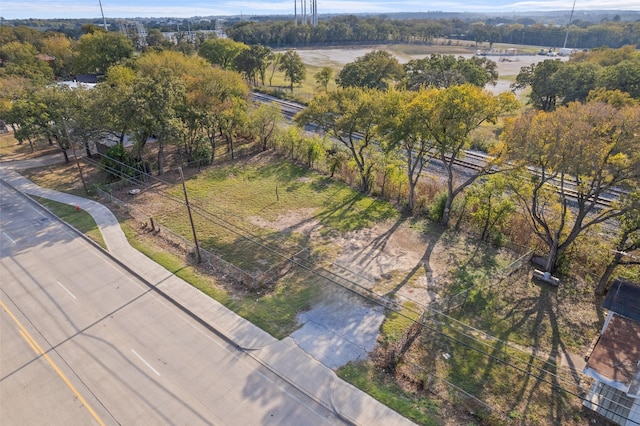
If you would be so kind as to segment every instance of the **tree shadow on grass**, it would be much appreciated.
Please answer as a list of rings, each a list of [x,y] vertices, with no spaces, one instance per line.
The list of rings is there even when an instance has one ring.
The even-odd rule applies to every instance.
[[[580,377],[578,373],[560,368],[560,354],[567,352],[567,347],[562,341],[555,307],[558,303],[556,289],[542,287],[538,296],[521,299],[504,315],[503,319],[520,317],[498,336],[498,341],[494,342],[483,373],[478,378],[479,383],[494,384],[495,392],[502,392],[501,397],[514,415],[532,419],[542,415],[554,424],[560,424],[564,421],[568,421],[575,412],[568,409],[572,404],[577,407],[571,393],[579,393]],[[523,328],[528,328],[532,341],[528,347],[516,347],[506,343],[513,334],[521,332]],[[549,353],[544,353],[536,349],[543,346],[543,338],[549,328],[551,335]],[[503,382],[510,375],[510,387]]]
[[[427,288],[434,287],[433,276],[433,269],[431,266],[431,257],[436,246],[444,234],[446,230],[438,225],[434,224],[427,230],[425,238],[427,245],[421,259],[390,291],[385,294],[385,297],[392,297],[396,295],[398,291],[420,274],[423,271],[425,275],[427,284]],[[392,233],[387,233],[375,242],[383,249]],[[397,228],[401,223],[396,222],[392,228],[394,232]],[[401,221],[406,221],[406,218]]]

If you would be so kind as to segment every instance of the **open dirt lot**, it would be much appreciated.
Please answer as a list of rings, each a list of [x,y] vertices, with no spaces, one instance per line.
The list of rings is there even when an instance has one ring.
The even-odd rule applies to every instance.
[[[385,50],[397,57],[400,63],[405,63],[413,59],[421,59],[433,53],[448,54],[469,58],[475,54],[475,47],[445,46],[438,45],[426,46],[412,46],[381,45],[363,47],[315,49],[296,49],[305,64],[316,66],[330,66],[338,69],[342,68],[345,64],[353,62],[373,50]],[[552,58],[536,55],[525,54],[505,55],[496,54],[488,57],[497,63],[500,78],[495,86],[486,87],[496,93],[509,90],[509,86],[522,67]],[[567,57],[558,57],[559,60],[567,60]]]

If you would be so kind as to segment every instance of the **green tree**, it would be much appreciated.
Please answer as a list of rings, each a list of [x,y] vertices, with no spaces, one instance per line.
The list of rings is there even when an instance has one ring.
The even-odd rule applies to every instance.
[[[77,45],[77,56],[73,67],[76,73],[106,73],[109,67],[133,56],[133,43],[124,34],[117,32],[109,32],[98,31],[86,34],[81,37]]]
[[[11,102],[11,108],[3,116],[3,120],[15,127],[14,136],[19,143],[29,142],[32,152],[34,151],[33,140],[45,135],[47,133],[46,129],[47,121],[46,109],[47,107],[42,98],[38,93],[30,92]],[[65,160],[69,161],[63,147],[61,146],[65,155]]]
[[[451,209],[454,199],[468,186],[481,176],[491,172],[491,163],[487,164],[479,170],[471,174],[456,185],[454,171],[454,165],[463,155],[470,142],[469,134],[484,122],[495,123],[500,116],[515,109],[518,105],[513,93],[505,93],[495,96],[481,88],[468,84],[442,89],[434,89],[426,90],[416,101],[423,110],[426,130],[433,140],[435,156],[443,163],[447,176],[447,184],[446,199],[441,224],[448,225]]]
[[[177,141],[181,136],[183,129],[179,116],[178,109],[184,102],[185,90],[181,80],[167,68],[163,68],[153,75],[147,75],[141,76],[135,80],[133,96],[138,113],[138,121],[136,129],[137,142],[142,148],[151,135],[157,136],[158,151],[157,155],[158,175],[164,175],[164,151],[167,144]]]
[[[85,143],[84,136],[93,130],[93,121],[88,116],[85,104],[81,99],[87,100],[83,89],[71,89],[66,86],[53,85],[43,87],[31,92],[22,100],[14,105],[14,113],[20,116],[19,121],[20,128],[15,137],[30,139],[43,136],[50,140],[54,139],[61,149],[67,163],[69,160],[69,150],[74,148],[73,142],[80,143]],[[75,122],[79,123],[76,133],[71,133]],[[83,140],[75,141],[78,135],[82,136]]]
[[[263,86],[265,82],[265,76],[269,58],[272,52],[270,48],[257,44],[259,45],[252,45],[249,49],[245,49],[239,53],[234,60],[234,68],[245,76],[248,80],[254,84],[256,84],[258,76]]]
[[[319,87],[324,89],[325,92],[327,92],[329,83],[333,77],[333,69],[327,66],[323,66],[314,76],[314,78]]]
[[[151,47],[159,47],[163,46],[163,43],[165,39],[162,33],[159,29],[155,28],[151,29],[150,29],[147,35],[146,40],[148,46]]]
[[[269,104],[263,103],[251,111],[249,117],[249,126],[253,134],[257,136],[262,147],[262,151],[266,151],[273,137],[278,124],[282,122],[283,118],[281,109],[277,104],[273,103]]]
[[[522,185],[513,188],[528,216],[534,232],[549,250],[545,271],[555,271],[559,258],[584,231],[606,221],[617,218],[627,213],[631,207],[615,202],[611,205],[603,207],[598,204],[598,198],[614,188],[623,188],[631,192],[637,191],[640,184],[640,107],[634,106],[617,109],[612,106],[596,102],[586,104],[572,103],[553,112],[530,112],[508,122],[502,136],[506,146],[506,159],[522,167]],[[537,171],[534,175],[527,171],[527,167],[534,167]]]
[[[30,82],[26,78],[17,76],[3,76],[0,80],[0,120],[6,124],[10,125],[15,129],[15,125],[18,125],[17,120],[19,120],[20,114],[14,114],[12,110],[15,103],[20,100],[26,97],[30,87]]]
[[[582,52],[578,52],[571,57],[572,62],[584,62],[593,63],[605,67],[616,65],[626,60],[632,60],[638,56],[636,46],[632,45],[626,45],[619,48],[602,47]]]
[[[375,144],[375,129],[380,117],[381,99],[382,95],[379,91],[349,87],[315,97],[310,103],[295,119],[298,124],[303,126],[312,123],[320,128],[326,133],[340,142],[348,151],[357,168],[360,179],[360,189],[363,193],[367,193],[371,190],[372,178],[372,171],[374,166],[373,157],[378,148]]]
[[[508,184],[504,174],[492,174],[486,178],[471,185],[465,194],[465,200],[467,205],[471,207],[470,212],[471,221],[481,227],[481,240],[489,240],[491,236],[498,232],[500,224],[504,223],[508,216],[515,212],[517,206],[513,199],[508,193]]]
[[[171,73],[180,78],[189,75],[195,75],[210,67],[206,60],[197,56],[186,55],[177,51],[150,51],[143,54],[136,58],[134,66],[135,71],[142,75],[154,76],[160,74],[163,70],[167,70]]]
[[[514,89],[522,90],[530,87],[531,91],[529,98],[531,104],[536,108],[546,111],[552,111],[556,106],[558,102],[558,98],[561,93],[562,87],[558,85],[558,81],[553,78],[554,74],[564,65],[560,60],[546,60],[526,67],[522,67],[516,78],[516,82],[510,86]]]
[[[558,99],[562,105],[577,101],[581,102],[585,102],[590,91],[596,88],[598,84],[598,78],[601,71],[601,67],[592,63],[576,63],[570,62],[565,64],[556,71],[552,78],[553,86],[559,88]]]
[[[97,85],[92,92],[96,100],[95,104],[97,111],[94,112],[95,116],[100,117],[97,120],[103,127],[105,134],[114,136],[122,146],[124,139],[127,134],[136,127],[138,120],[138,113],[135,102],[131,101],[133,97],[135,82],[137,77],[133,69],[122,65],[116,65],[109,68],[105,81]]]
[[[0,76],[4,77],[8,76],[23,77],[30,80],[35,84],[45,84],[52,81],[54,75],[53,70],[47,62],[38,58],[38,52],[32,44],[17,41],[13,41],[0,46],[0,58],[3,62],[3,67],[0,68]]]
[[[102,138],[104,134],[102,123],[102,116],[103,111],[98,107],[99,103],[97,98],[91,89],[80,88],[68,90],[62,90],[62,103],[55,108],[61,108],[60,117],[63,123],[57,123],[61,128],[59,132],[64,134],[69,139],[74,155],[76,148],[80,148],[84,149],[87,157],[93,157],[90,148],[93,143]]]
[[[41,52],[54,58],[53,61],[53,69],[56,77],[65,78],[69,77],[72,73],[72,68],[75,54],[72,42],[69,38],[62,34],[58,33],[54,33],[42,40],[42,45]]]
[[[354,87],[376,89],[385,89],[392,86],[404,76],[403,68],[392,54],[386,51],[379,50],[370,52],[362,57],[357,58],[354,62],[346,64],[340,72],[335,82],[341,87]]]
[[[294,85],[302,82],[306,76],[306,70],[305,66],[297,52],[293,50],[287,50],[280,59],[279,70],[285,73],[285,81],[290,81],[290,89],[293,94]]]
[[[133,177],[140,174],[141,172],[139,164],[127,150],[120,144],[116,144],[107,150],[106,155],[100,158],[100,168],[117,180],[130,177]]]
[[[495,85],[498,76],[496,63],[486,58],[477,56],[467,59],[463,57],[456,58],[452,55],[432,54],[430,57],[412,60],[404,65],[406,76],[406,87],[410,90],[417,90],[422,87],[437,87],[442,88],[467,83],[482,87],[490,83]]]
[[[220,127],[222,135],[226,142],[227,146],[227,150],[230,154],[232,159],[236,158],[234,149],[236,137],[247,125],[247,103],[243,100],[235,97],[230,99],[231,103],[229,108],[223,110],[220,115]]]
[[[470,34],[475,43],[476,47],[481,43],[487,40],[489,31],[486,25],[482,22],[477,22],[470,25]]]
[[[107,30],[101,26],[98,26],[92,23],[88,24],[83,24],[81,28],[82,35],[83,34],[107,33]]]
[[[168,40],[166,39],[160,30],[156,28],[153,28],[149,30],[146,40],[148,47],[155,48],[170,48],[173,44]]]
[[[210,143],[211,163],[215,160],[216,137],[221,127],[223,112],[239,104],[244,108],[249,94],[249,88],[237,72],[215,68],[211,68],[204,73],[191,80],[188,86],[188,105],[197,111],[199,118],[199,122]]]
[[[624,106],[629,106],[638,105],[640,101],[631,97],[628,93],[618,90],[608,90],[602,87],[592,90],[587,97],[587,102],[600,102],[609,104],[617,108]]]
[[[256,60],[257,67],[257,72],[260,78],[261,83],[264,87],[265,81],[266,71],[271,59],[273,55],[273,52],[271,48],[259,44],[250,46],[250,51]]]
[[[243,43],[235,41],[229,38],[217,38],[213,39],[205,40],[201,45],[198,51],[199,56],[204,58],[213,65],[218,65],[224,69],[232,69],[234,65],[234,60],[243,50],[248,49],[247,45]]]
[[[182,114],[187,100],[187,87],[189,79],[199,75],[210,68],[204,59],[196,56],[186,56],[179,52],[171,51],[147,52],[136,59],[135,66],[137,77],[134,82],[133,103],[137,111],[138,119],[135,132],[138,148],[142,150],[149,136],[156,135],[158,139],[158,172],[163,175],[164,167],[164,150],[167,145],[183,139],[185,130]]]
[[[279,52],[272,52],[272,53],[269,58],[269,66],[271,71],[269,77],[269,86],[272,86],[272,82],[275,72],[278,70],[282,56],[283,54]]]
[[[613,256],[601,278],[595,290],[595,293],[601,295],[607,291],[607,287],[612,276],[617,267],[621,265],[627,266],[636,265],[640,265],[640,257],[632,254],[640,249],[640,192],[629,196],[626,202],[632,203],[631,208],[627,209],[626,213],[621,216],[619,220],[620,227],[614,248],[614,252]],[[637,204],[634,207],[633,203]]]
[[[636,54],[633,58],[624,60],[603,70],[600,79],[601,85],[605,87],[609,90],[620,90],[627,93],[635,99],[640,100],[640,54]]]
[[[24,25],[14,26],[3,25],[0,28],[0,46],[15,41],[22,43],[32,44],[37,49],[40,45],[41,40],[44,38],[44,33],[35,28]]]
[[[407,206],[408,210],[412,212],[415,207],[415,189],[424,169],[431,157],[431,151],[434,147],[434,142],[425,124],[429,117],[425,116],[421,98],[426,92],[413,92],[390,90],[385,93],[382,105],[381,121],[378,127],[378,132],[385,142],[385,148],[390,151],[402,151],[404,160],[406,164],[405,170],[409,187]]]

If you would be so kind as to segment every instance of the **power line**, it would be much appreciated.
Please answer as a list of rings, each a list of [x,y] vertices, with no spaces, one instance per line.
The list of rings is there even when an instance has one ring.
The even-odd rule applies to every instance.
[[[516,351],[521,351],[513,347],[507,342],[489,335],[466,324],[442,312],[427,306],[420,306],[433,315],[423,317],[421,325],[431,332],[457,344],[479,353],[491,360],[520,372],[583,400],[587,400],[579,394],[563,387],[561,383],[570,384],[576,387],[581,391],[586,392],[580,385],[562,377],[557,373],[535,365],[530,361],[525,363],[524,368],[514,363],[512,358],[508,359],[494,355],[477,346],[478,343],[495,351],[504,349],[490,345],[486,342],[460,331],[455,327],[450,328],[461,338],[455,337],[435,327],[443,323],[451,327],[452,323],[482,333],[485,337]],[[203,218],[236,234],[305,270],[358,295],[415,323],[415,319],[406,314],[403,310],[408,309],[409,312],[420,313],[384,296],[380,296],[371,290],[332,271],[317,265],[311,261],[293,258],[288,254],[281,251],[281,247],[274,243],[263,239],[232,223],[222,217],[199,206],[194,206],[194,210]],[[159,195],[183,205],[184,201],[160,189],[155,188]],[[534,360],[561,370],[559,366],[555,365],[549,361],[543,360],[530,353],[525,354]],[[367,277],[343,267],[333,264],[348,271],[360,279],[371,282]],[[137,169],[112,158],[105,156],[123,167],[133,170]],[[128,178],[123,171],[107,167],[110,171],[114,171],[124,178]],[[173,184],[157,177],[150,176],[153,180],[169,185]],[[144,185],[146,182],[137,178],[132,178],[134,184]],[[546,375],[556,379],[557,383],[545,378]],[[435,317],[441,317],[448,322],[437,321]],[[100,166],[96,160],[85,160]],[[524,361],[515,356],[515,361],[520,362]],[[531,373],[531,369],[537,370],[539,374]],[[469,343],[460,339],[468,339]],[[412,364],[420,368],[424,368],[416,364]],[[601,407],[604,411],[609,409]]]

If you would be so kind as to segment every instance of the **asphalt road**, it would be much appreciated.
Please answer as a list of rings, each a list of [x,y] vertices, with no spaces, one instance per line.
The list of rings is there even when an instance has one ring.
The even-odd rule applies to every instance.
[[[62,425],[118,424],[129,425],[145,424],[314,425],[342,423],[334,413],[300,392],[257,360],[211,332],[143,283],[134,278],[105,255],[46,213],[0,184],[0,425],[45,424]]]

